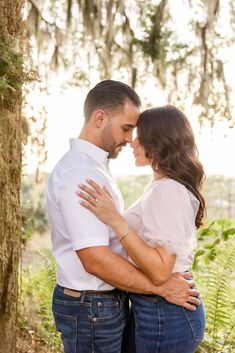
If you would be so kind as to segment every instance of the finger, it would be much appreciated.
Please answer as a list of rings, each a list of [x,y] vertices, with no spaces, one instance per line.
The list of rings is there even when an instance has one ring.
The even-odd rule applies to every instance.
[[[96,207],[92,204],[84,201],[80,201],[80,204],[87,209],[93,212],[94,214],[96,210]]]
[[[188,272],[183,272],[178,274],[180,275],[180,276],[186,279],[189,279],[193,277],[192,273]]]
[[[78,192],[80,191],[76,192],[76,193],[78,196],[91,204],[95,205],[95,198],[89,195],[82,192]]]
[[[188,297],[190,298],[186,301],[189,303],[197,306],[201,304],[201,303],[200,299],[199,299],[195,297]]]
[[[83,184],[79,184],[78,187],[82,190],[84,191],[91,196],[96,199],[98,195],[97,196],[97,192],[93,189]]]
[[[190,279],[186,281],[190,284],[190,288],[195,288],[196,285],[194,280],[193,279]]]
[[[186,302],[187,303],[183,304],[183,307],[191,311],[195,311],[196,310],[196,306]]]
[[[188,283],[188,284],[190,288],[195,288],[196,286],[195,281],[191,278],[187,279],[184,280]]]
[[[198,290],[194,289],[190,289],[189,291],[189,295],[192,297],[198,297],[200,294]]]
[[[98,194],[102,195],[103,191],[103,189],[95,182],[91,179],[86,179],[87,183],[93,187],[96,191]]]
[[[112,195],[106,186],[104,186],[103,189],[108,196],[112,199],[113,199]]]

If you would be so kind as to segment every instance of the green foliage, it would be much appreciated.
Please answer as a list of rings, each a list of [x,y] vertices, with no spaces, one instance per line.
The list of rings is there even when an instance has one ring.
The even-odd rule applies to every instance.
[[[9,81],[10,80],[6,77],[2,77],[0,81],[0,99],[3,100],[4,98],[4,92],[6,92],[8,90],[14,91],[14,88],[10,86]]]
[[[54,288],[56,282],[57,274],[57,264],[52,254],[51,250],[47,248],[42,248],[44,249],[37,249],[37,252],[42,258],[44,260],[45,266],[42,272],[43,279],[44,277],[45,279],[48,287],[51,292]]]
[[[117,182],[123,197],[125,205],[125,208],[127,208],[132,204],[140,197],[144,190],[144,189],[151,179],[151,175],[142,175],[136,176],[131,175],[127,176],[124,176],[117,178]]]
[[[145,14],[141,23],[143,34],[142,39],[134,37],[132,42],[137,45],[137,46],[146,58],[150,57],[153,62],[159,59],[165,66],[169,65],[173,62],[181,59],[182,53],[184,53],[184,57],[186,52],[190,47],[184,43],[177,43],[172,30],[168,29],[166,25],[169,15],[164,17],[158,16],[162,10],[155,4],[149,2],[144,6],[143,10]],[[178,53],[176,60],[173,60],[172,55],[169,58],[169,53]]]
[[[22,239],[24,244],[31,239],[33,234],[35,231],[41,233],[47,231],[48,227],[48,220],[45,208],[45,182],[41,184],[35,183],[33,176],[29,176],[24,178],[23,177],[21,190],[22,224]],[[45,179],[48,176],[44,176]]]
[[[16,99],[19,95],[21,91],[21,87],[23,83],[27,79],[25,73],[23,69],[23,59],[19,47],[17,51],[17,43],[15,43],[15,39],[10,37],[8,39],[2,38],[0,42],[0,101],[4,103],[4,107],[10,110],[14,108],[14,104]]]
[[[37,251],[44,263],[43,267],[36,270],[36,271],[27,267],[23,269],[21,285],[20,302],[20,325],[29,330],[33,330],[42,340],[50,351],[51,352],[62,352],[61,339],[55,329],[53,317],[51,309],[51,303],[52,293],[56,282],[57,266],[50,250],[48,249],[41,249]]]
[[[218,253],[215,262],[209,266],[207,275],[208,279],[207,281],[205,299],[204,299],[207,310],[207,338],[210,348],[214,347],[214,352],[220,352],[231,351],[231,345],[234,344],[231,339],[235,337],[233,331],[235,323],[235,297],[230,283],[235,280],[233,273],[235,266],[235,246],[228,242]]]
[[[231,177],[227,177],[222,175],[215,175],[211,176],[208,176],[205,183],[203,187],[203,192],[206,197],[207,215],[207,219],[230,218],[235,218],[235,179]]]
[[[199,284],[206,310],[207,317],[206,336],[201,346],[207,352],[216,353],[220,353],[232,352],[235,347],[235,295],[234,291],[235,279],[234,271],[235,265],[235,244],[234,240],[235,236],[235,222],[231,220],[224,220],[220,219],[212,222],[198,233],[199,247],[195,255],[195,259],[193,267],[195,271],[195,277],[198,284]]]
[[[193,266],[193,270],[198,270],[199,264],[200,259],[200,266],[209,265],[211,261],[215,260],[217,256],[220,249],[224,247],[224,243],[228,240],[235,240],[235,221],[231,220],[223,219],[219,219],[214,221],[213,221],[203,228],[198,232],[198,239],[199,245],[198,249],[195,254],[195,258]]]
[[[34,231],[34,215],[32,206],[31,206],[28,201],[27,203],[24,203],[21,208],[22,222],[22,235],[21,233],[22,244],[24,245],[32,238]]]

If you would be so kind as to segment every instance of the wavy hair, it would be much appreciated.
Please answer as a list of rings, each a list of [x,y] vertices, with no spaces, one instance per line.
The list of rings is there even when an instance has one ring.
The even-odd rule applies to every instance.
[[[166,176],[184,185],[200,202],[199,208],[195,222],[197,228],[202,227],[205,210],[205,202],[201,192],[202,185],[205,179],[204,169],[198,158],[198,152],[194,137],[193,131],[189,121],[182,111],[171,105],[149,109],[142,112],[138,120],[137,127],[137,131],[139,143],[144,147],[146,158],[151,159],[153,170],[161,172]]]

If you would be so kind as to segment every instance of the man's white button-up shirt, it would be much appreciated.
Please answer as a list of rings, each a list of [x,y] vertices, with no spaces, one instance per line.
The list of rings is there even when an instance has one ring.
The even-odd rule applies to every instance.
[[[49,220],[51,228],[53,254],[58,264],[58,284],[64,287],[79,290],[111,290],[113,287],[95,276],[86,272],[76,252],[78,250],[89,247],[108,246],[116,253],[126,258],[126,253],[110,228],[102,222],[88,210],[81,206],[79,197],[75,194],[78,189],[78,184],[86,184],[86,178],[92,179],[102,186],[106,185],[111,193],[119,211],[123,213],[123,200],[120,192],[115,180],[109,171],[107,162],[107,152],[84,140],[78,139],[70,139],[70,149],[58,163],[49,178],[47,192],[47,205]]]

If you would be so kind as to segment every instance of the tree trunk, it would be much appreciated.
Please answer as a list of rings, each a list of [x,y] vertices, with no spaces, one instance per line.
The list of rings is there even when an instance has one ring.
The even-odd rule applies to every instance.
[[[20,201],[21,153],[21,109],[22,95],[21,91],[22,77],[22,58],[21,54],[22,32],[23,25],[21,16],[23,0],[1,0],[0,3],[0,353],[14,353],[16,348],[17,309],[18,297],[18,270],[20,250],[21,226]]]

